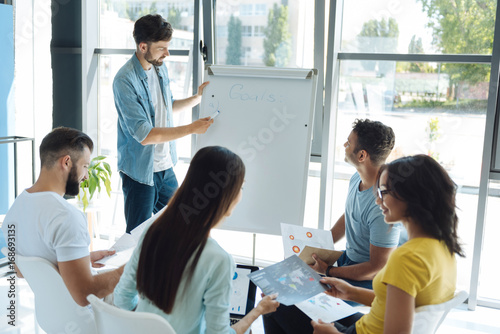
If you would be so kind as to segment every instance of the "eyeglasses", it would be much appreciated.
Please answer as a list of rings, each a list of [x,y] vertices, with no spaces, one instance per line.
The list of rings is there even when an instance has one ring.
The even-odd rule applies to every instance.
[[[381,190],[379,186],[377,189],[378,198],[383,199],[383,196],[390,193],[390,189],[387,189]]]

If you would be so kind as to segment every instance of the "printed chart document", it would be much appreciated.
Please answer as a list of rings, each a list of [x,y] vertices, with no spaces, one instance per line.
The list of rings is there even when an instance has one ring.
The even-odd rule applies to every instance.
[[[267,295],[278,293],[277,301],[287,306],[295,304],[317,295],[319,293],[327,290],[328,286],[319,282],[321,278],[319,275],[295,255],[262,270],[251,273],[248,277]]]
[[[334,245],[331,231],[311,228],[281,223],[281,228],[284,250],[284,254],[285,258],[289,257],[294,254],[299,255],[305,250],[306,246],[329,250],[334,250]],[[316,253],[322,261],[328,262],[326,258],[323,258],[320,254]],[[303,260],[304,260],[304,256],[300,256]],[[308,261],[311,262],[312,258]]]
[[[313,320],[317,321],[319,319],[325,322],[333,322],[351,315],[357,312],[354,307],[350,306],[342,300],[328,295],[324,293],[321,293],[311,298],[296,304],[297,307]]]

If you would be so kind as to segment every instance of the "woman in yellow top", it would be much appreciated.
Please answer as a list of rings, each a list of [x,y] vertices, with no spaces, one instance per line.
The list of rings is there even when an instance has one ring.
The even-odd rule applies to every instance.
[[[411,333],[415,308],[419,306],[442,303],[454,297],[456,281],[456,263],[455,254],[465,256],[458,241],[455,198],[456,186],[444,169],[433,159],[423,154],[399,159],[382,167],[377,182],[378,197],[376,201],[384,215],[386,223],[393,224],[401,221],[407,229],[409,240],[391,254],[386,265],[373,279],[373,290],[352,286],[344,281],[334,278],[325,278],[321,281],[333,286],[327,293],[333,296],[371,306],[370,312],[365,315],[357,314],[334,324],[311,321],[315,334],[332,333]]]

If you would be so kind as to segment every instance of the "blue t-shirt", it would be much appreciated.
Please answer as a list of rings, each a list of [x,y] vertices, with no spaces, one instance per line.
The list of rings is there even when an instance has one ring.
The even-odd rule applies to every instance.
[[[355,173],[351,178],[345,208],[345,223],[346,229],[345,233],[346,239],[346,251],[347,255],[351,260],[359,263],[370,261],[370,244],[378,247],[389,248],[396,247],[399,243],[401,224],[390,224],[385,223],[383,214],[375,201],[376,197],[372,187],[363,191],[358,190],[361,180],[359,173]]]

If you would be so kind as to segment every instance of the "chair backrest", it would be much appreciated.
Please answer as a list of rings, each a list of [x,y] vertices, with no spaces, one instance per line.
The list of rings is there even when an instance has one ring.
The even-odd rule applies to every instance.
[[[56,267],[50,262],[42,258],[36,257],[27,257],[16,255],[16,263],[18,267],[34,293],[35,299],[35,309],[36,319],[41,328],[49,334],[70,333],[91,334],[97,334],[97,331],[92,311],[89,307],[81,307],[74,301],[62,279]]]
[[[464,302],[468,298],[468,293],[464,291],[459,291],[452,299],[440,304],[420,306],[416,308],[413,323],[413,327],[412,334],[431,334],[435,333],[449,312],[450,310]]]
[[[126,311],[106,303],[92,294],[86,297],[91,304],[94,312],[95,320],[99,334],[114,334],[118,333],[123,334],[134,334],[138,333],[159,334],[176,334],[175,330],[172,327],[163,317],[153,313]]]

